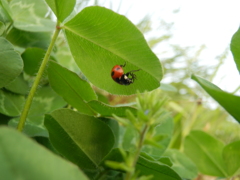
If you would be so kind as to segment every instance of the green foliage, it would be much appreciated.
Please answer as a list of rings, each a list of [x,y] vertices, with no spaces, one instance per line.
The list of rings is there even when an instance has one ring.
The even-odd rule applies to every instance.
[[[55,155],[44,148],[32,140],[21,134],[15,130],[5,127],[0,127],[0,162],[0,169],[1,179],[15,179],[22,178],[28,180],[34,179],[37,180],[47,179],[58,180],[56,179],[63,180],[65,179],[80,180],[78,179],[85,180],[89,179],[78,169],[78,167]]]
[[[239,72],[240,72],[240,42],[239,44],[240,40],[240,29],[238,29],[238,30],[233,36],[231,42],[231,49],[236,65]]]
[[[199,83],[207,93],[219,103],[223,107],[239,122],[240,122],[240,116],[239,112],[240,102],[240,97],[231,94],[223,91],[219,88],[213,84],[204,79],[194,75],[193,74],[192,79],[193,79]]]
[[[157,57],[149,48],[144,38],[137,28],[126,18],[112,11],[102,7],[87,7],[64,25],[64,29],[71,51],[76,62],[89,81],[98,87],[112,93],[117,94],[128,95],[136,93],[137,88],[141,92],[148,90],[153,90],[159,86],[159,82],[162,78],[162,70],[161,65]],[[137,72],[137,79],[135,83],[130,86],[121,86],[113,81],[110,75],[112,67],[118,64],[123,64],[126,62],[127,64],[125,71],[141,69],[141,71]]]
[[[239,96],[224,92],[219,88],[206,80],[195,75],[191,77],[214,99],[228,112],[219,108],[209,109],[200,98],[195,102],[201,92],[198,88],[188,86],[187,73],[182,76],[178,75],[180,71],[189,69],[203,50],[205,46],[199,47],[194,58],[186,56],[188,49],[173,46],[174,57],[162,61],[167,68],[165,73],[177,79],[171,84],[160,84],[163,74],[161,63],[149,47],[157,46],[161,42],[171,37],[170,25],[162,21],[158,23],[169,32],[158,37],[150,38],[147,42],[140,31],[151,34],[151,19],[148,15],[136,27],[125,17],[103,7],[97,6],[83,7],[85,0],[79,3],[74,0],[67,1],[63,0],[0,0],[0,45],[1,50],[0,83],[0,124],[16,128],[24,133],[27,137],[7,127],[0,127],[0,170],[1,178],[8,179],[54,179],[137,180],[161,179],[168,180],[195,179],[199,173],[224,178],[232,178],[240,174],[240,145],[239,124],[228,117],[227,112],[240,122],[239,109]],[[127,63],[124,72],[140,69],[136,74],[137,78],[134,83],[128,86],[117,84],[111,77],[111,70],[114,65]],[[239,29],[232,38],[231,49],[238,68],[239,65]],[[209,78],[209,72],[205,71],[206,67],[195,66],[193,73]],[[174,63],[180,56],[187,59],[183,68],[174,68]],[[227,53],[223,52],[210,78],[212,80]],[[53,13],[57,17],[57,23],[51,19]],[[82,10],[76,14],[72,9]]]

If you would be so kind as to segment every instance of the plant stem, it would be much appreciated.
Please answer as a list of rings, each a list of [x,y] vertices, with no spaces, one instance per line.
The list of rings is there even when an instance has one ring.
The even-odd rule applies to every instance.
[[[137,147],[136,154],[135,152],[134,157],[132,163],[130,167],[131,169],[135,169],[134,166],[135,168],[138,159],[140,155],[142,147],[144,142],[145,136],[149,128],[149,126],[150,125],[146,124],[143,129],[140,135],[140,137]],[[131,180],[132,176],[134,175],[134,171],[131,171],[127,173],[125,179],[126,180]]]
[[[38,86],[45,69],[49,58],[53,48],[56,40],[61,29],[59,27],[59,22],[58,22],[53,36],[47,51],[42,62],[37,74],[37,75],[33,84],[30,91],[26,101],[23,109],[22,112],[17,128],[17,130],[22,131],[24,127],[25,123],[30,107],[32,103],[33,98]]]

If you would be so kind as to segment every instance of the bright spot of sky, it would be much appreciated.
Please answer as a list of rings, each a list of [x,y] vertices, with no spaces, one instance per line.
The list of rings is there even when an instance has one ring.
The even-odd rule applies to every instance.
[[[174,22],[173,31],[173,37],[169,43],[181,45],[181,47],[194,46],[199,47],[204,44],[207,47],[201,57],[204,63],[208,63],[217,62],[216,57],[222,54],[228,47],[229,52],[226,60],[213,80],[212,82],[227,92],[232,92],[240,86],[240,76],[235,64],[229,48],[232,35],[236,32],[240,24],[240,13],[239,9],[240,5],[240,0],[150,0],[146,1],[134,0],[104,0],[102,1],[98,1],[106,7],[118,12],[119,13],[125,15],[135,24],[136,24],[148,14],[151,15],[151,20],[155,23],[159,23],[160,18],[169,23]],[[160,54],[159,58],[165,59],[164,54]],[[175,9],[180,11],[177,13],[173,13]],[[240,95],[240,92],[236,93]]]

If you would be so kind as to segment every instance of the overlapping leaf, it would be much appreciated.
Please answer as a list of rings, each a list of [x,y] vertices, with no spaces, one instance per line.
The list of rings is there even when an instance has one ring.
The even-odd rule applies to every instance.
[[[239,111],[240,103],[240,96],[236,96],[234,95],[223,91],[219,88],[210,82],[200,77],[193,75],[192,74],[192,79],[193,79],[197,82],[198,82],[201,87],[213,98],[230,114],[239,122],[240,122],[240,115]]]
[[[236,65],[239,72],[240,72],[240,29],[238,29],[238,30],[233,36],[231,42],[231,49]]]
[[[7,180],[14,179],[32,179],[36,180],[51,179],[66,180],[64,179],[79,180],[85,180],[89,179],[79,170],[79,168],[57,156],[52,153],[20,133],[15,130],[1,126],[0,131],[0,169],[1,179]]]
[[[0,88],[5,86],[9,84],[12,81],[22,72],[23,68],[23,62],[20,56],[17,52],[15,52],[13,45],[5,39],[1,37],[0,38],[0,65],[1,63],[0,70]]]
[[[159,82],[162,78],[162,68],[158,59],[148,46],[143,36],[137,28],[125,17],[105,8],[96,6],[97,7],[88,7],[83,10],[72,19],[66,23],[63,27],[72,53],[75,60],[81,70],[91,83],[111,93],[128,95],[136,93],[137,88],[141,92],[148,90],[152,90],[159,87]],[[113,81],[111,77],[111,69],[117,64],[123,64],[126,62],[125,72],[138,69],[141,69],[141,71],[136,72],[137,80],[129,86],[120,85]]]

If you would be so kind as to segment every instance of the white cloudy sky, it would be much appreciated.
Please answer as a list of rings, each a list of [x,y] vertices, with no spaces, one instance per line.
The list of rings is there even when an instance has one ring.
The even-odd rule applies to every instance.
[[[216,61],[215,57],[223,53],[223,52],[230,44],[231,36],[238,30],[240,23],[240,13],[239,9],[240,5],[240,0],[124,0],[120,3],[120,0],[99,0],[99,2],[103,2],[105,7],[110,8],[111,3],[111,9],[117,11],[120,5],[122,5],[118,12],[125,15],[135,24],[137,23],[147,14],[151,15],[152,21],[158,23],[157,19],[161,18],[168,22],[174,22],[173,31],[173,38],[169,43],[178,44],[183,47],[190,46],[200,46],[203,44],[207,46],[201,58],[207,63],[211,63],[211,61]],[[240,82],[240,76],[236,68],[234,61],[230,52],[229,53],[226,63],[221,68],[213,82],[224,90],[231,92],[239,86]],[[174,14],[173,11],[179,9],[179,12]],[[236,93],[240,95],[240,92]]]

